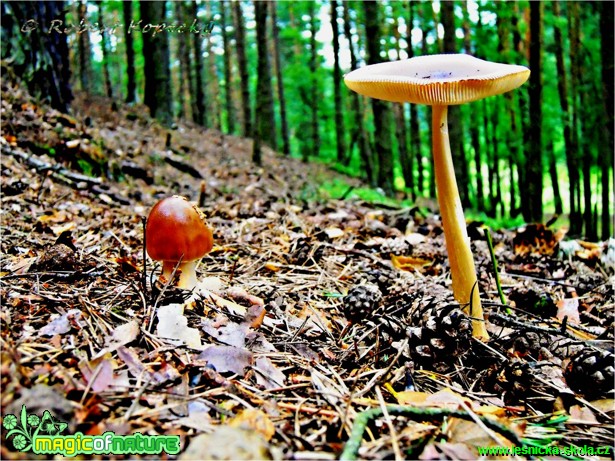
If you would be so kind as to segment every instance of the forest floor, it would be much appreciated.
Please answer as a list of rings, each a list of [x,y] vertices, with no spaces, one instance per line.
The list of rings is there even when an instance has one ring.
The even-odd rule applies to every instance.
[[[491,232],[506,303],[498,295],[489,248],[480,222],[469,226],[490,339],[486,344],[471,338],[467,318],[452,298],[447,256],[439,216],[417,209],[392,209],[355,200],[336,200],[323,196],[318,185],[337,178],[359,187],[359,181],[341,177],[323,165],[305,164],[265,149],[262,168],[251,164],[251,141],[182,123],[170,132],[146,117],[142,106],[112,108],[107,99],[78,97],[69,116],[38,104],[18,87],[5,83],[2,90],[2,251],[0,263],[2,415],[37,414],[49,410],[56,420],[68,423],[65,434],[133,433],[179,435],[182,459],[473,459],[479,457],[478,447],[609,448],[613,446],[613,345],[615,244],[571,241],[541,225]],[[150,260],[144,269],[143,222],[154,202],[173,193],[201,201],[216,243],[199,267],[200,284],[192,295],[156,282],[160,267]],[[16,451],[17,436],[0,448],[3,459],[21,459],[27,455]],[[587,452],[577,458],[612,458],[613,451]]]

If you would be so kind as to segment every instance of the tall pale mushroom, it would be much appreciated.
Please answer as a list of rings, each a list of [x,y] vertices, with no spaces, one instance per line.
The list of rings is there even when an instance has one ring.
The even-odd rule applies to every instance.
[[[454,296],[459,303],[465,306],[473,321],[473,336],[484,340],[488,339],[477,283],[477,277],[462,207],[458,191],[450,148],[447,119],[448,106],[463,104],[510,91],[522,85],[529,78],[530,70],[523,66],[489,62],[465,54],[447,54],[415,57],[407,60],[376,64],[358,69],[345,75],[345,83],[351,89],[362,95],[393,102],[432,105],[433,146],[436,186],[451,269]]]

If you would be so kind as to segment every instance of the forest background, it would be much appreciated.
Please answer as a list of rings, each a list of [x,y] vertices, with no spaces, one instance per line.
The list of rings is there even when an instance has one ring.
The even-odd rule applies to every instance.
[[[253,138],[253,161],[260,165],[263,143],[283,154],[326,163],[349,175],[362,177],[371,188],[351,192],[371,200],[405,199],[406,204],[435,206],[429,107],[375,102],[352,93],[343,83],[343,74],[363,65],[436,53],[466,53],[491,61],[527,65],[532,71],[529,83],[514,92],[459,107],[449,113],[451,143],[462,202],[470,216],[504,226],[541,221],[554,214],[560,216],[558,225],[569,227],[569,234],[590,240],[607,239],[612,233],[613,159],[613,2],[499,2],[490,1],[362,2],[323,1],[283,2],[258,1],[166,2],[77,1],[71,2],[2,2],[2,55],[35,93],[46,96],[57,109],[68,110],[74,93],[80,91],[132,104],[143,103],[162,125],[172,127],[178,118],[225,133]],[[348,192],[347,184],[326,184],[330,194],[338,197]],[[374,120],[373,104],[379,104],[379,118]]]

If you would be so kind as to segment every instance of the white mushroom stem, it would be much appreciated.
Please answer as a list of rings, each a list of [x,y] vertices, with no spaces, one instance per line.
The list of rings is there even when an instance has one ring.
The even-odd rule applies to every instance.
[[[435,174],[438,198],[451,270],[453,293],[456,300],[463,306],[472,319],[473,329],[473,336],[482,340],[488,340],[489,336],[486,330],[477,282],[476,272],[465,220],[456,180],[450,147],[447,118],[448,106],[441,106],[433,105],[432,110],[433,140],[433,150]]]
[[[172,280],[173,271],[177,265],[175,273],[179,278],[176,287],[191,290],[196,287],[197,283],[196,268],[201,260],[194,260],[183,263],[179,263],[174,261],[163,261],[163,270],[162,274],[166,281]]]

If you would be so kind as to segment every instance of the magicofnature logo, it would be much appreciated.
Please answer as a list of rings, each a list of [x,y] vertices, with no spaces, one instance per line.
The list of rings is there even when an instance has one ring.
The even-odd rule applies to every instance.
[[[79,432],[73,435],[62,435],[68,426],[65,422],[56,420],[47,409],[40,418],[37,414],[28,414],[25,404],[18,417],[12,414],[4,416],[2,426],[7,430],[6,439],[12,438],[12,443],[15,449],[22,452],[31,451],[36,454],[57,454],[70,457],[78,455],[109,454],[160,454],[164,452],[168,454],[177,454],[180,450],[180,441],[179,436],[166,436],[162,435],[150,436],[139,433],[123,436],[110,431],[98,436],[94,435],[85,435]]]

